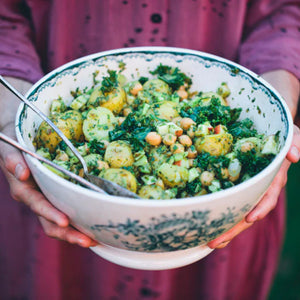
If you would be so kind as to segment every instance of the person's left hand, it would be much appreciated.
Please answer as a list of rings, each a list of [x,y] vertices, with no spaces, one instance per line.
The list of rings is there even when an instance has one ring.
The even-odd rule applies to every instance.
[[[252,211],[241,221],[231,229],[215,239],[209,242],[207,246],[213,249],[218,249],[226,247],[232,239],[246,229],[253,225],[255,221],[258,221],[262,219],[272,210],[276,207],[279,195],[282,189],[286,185],[287,179],[287,173],[291,163],[298,163],[300,156],[300,130],[295,124],[292,145],[279,171],[268,189],[262,198]],[[276,89],[280,92],[287,102],[294,117],[296,113],[297,102],[299,95],[299,81],[292,75],[285,71],[277,70],[279,71],[273,71],[265,74],[265,79],[272,83]]]

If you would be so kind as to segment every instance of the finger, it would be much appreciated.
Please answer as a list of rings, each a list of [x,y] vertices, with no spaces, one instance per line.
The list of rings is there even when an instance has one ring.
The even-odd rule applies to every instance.
[[[286,157],[290,162],[295,163],[299,161],[300,157],[300,129],[296,126],[294,126],[294,130],[293,139],[292,145]]]
[[[11,194],[14,199],[21,202],[30,207],[31,210],[36,214],[43,217],[52,222],[58,225],[58,226],[65,227],[69,225],[69,221],[68,217],[53,206],[36,188],[36,186],[32,179],[25,182],[21,182],[19,181],[11,175],[7,173],[7,178],[10,185]]]
[[[275,208],[277,204],[278,198],[282,189],[286,183],[287,179],[287,171],[290,165],[289,161],[285,160],[278,173],[275,177],[272,183],[260,201],[256,206],[246,217],[247,222],[255,222],[255,221],[263,219],[267,214]]]
[[[76,244],[82,247],[86,248],[96,246],[98,243],[89,237],[87,236],[75,229],[70,226],[62,228],[51,222],[50,222],[42,217],[39,217],[39,219],[47,236],[54,238],[71,243],[72,244]]]
[[[223,248],[228,245],[231,240],[243,231],[247,229],[253,225],[253,223],[249,223],[244,219],[241,221],[228,231],[223,234],[217,238],[211,241],[207,244],[207,246],[213,249],[218,249]]]
[[[0,154],[5,168],[19,180],[23,181],[27,180],[30,176],[30,171],[22,155],[19,151],[1,141],[0,146]]]

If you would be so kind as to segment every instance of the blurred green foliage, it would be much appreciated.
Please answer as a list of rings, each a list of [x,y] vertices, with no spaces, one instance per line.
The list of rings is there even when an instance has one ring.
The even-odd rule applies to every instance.
[[[287,210],[286,233],[284,245],[277,273],[269,298],[269,300],[300,300],[300,233],[299,235],[300,227],[300,189],[299,191],[300,183],[300,163],[291,166],[289,170],[287,188]]]

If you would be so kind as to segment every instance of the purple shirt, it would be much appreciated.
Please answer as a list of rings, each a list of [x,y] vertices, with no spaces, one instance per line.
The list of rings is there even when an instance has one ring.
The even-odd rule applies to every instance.
[[[25,79],[34,82],[47,72],[71,60],[88,54],[110,49],[133,46],[174,46],[204,51],[236,61],[258,73],[279,69],[285,69],[300,77],[300,1],[268,0],[226,0],[222,1],[212,0],[106,0],[0,0],[0,73]],[[280,197],[277,207],[265,218],[237,237],[224,249],[215,251],[204,259],[187,267],[165,271],[139,271],[121,267],[104,260],[88,250],[49,238],[43,232],[37,218],[29,209],[11,199],[8,186],[0,172],[1,213],[0,220],[0,298],[7,299],[55,300],[76,299],[134,300],[138,299],[183,300],[210,300],[240,300],[262,300],[266,299],[276,268],[284,231],[284,196]]]
[[[75,1],[65,0],[1,0],[0,7],[0,74],[15,76],[34,82],[47,72],[71,60],[88,54],[110,49],[123,47],[153,45],[182,47],[209,52],[236,61],[260,74],[275,69],[286,69],[300,78],[300,1],[272,0],[255,1],[237,0],[211,1],[205,0],[190,0],[186,1],[176,0],[129,1],[113,0],[108,1],[80,0]]]

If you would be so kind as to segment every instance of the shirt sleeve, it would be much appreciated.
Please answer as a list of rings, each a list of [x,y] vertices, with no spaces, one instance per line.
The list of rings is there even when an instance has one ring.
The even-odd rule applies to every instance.
[[[20,0],[1,0],[0,3],[0,72],[2,75],[16,77],[32,82],[36,82],[43,74],[40,64],[40,60],[35,48],[33,40],[34,40],[32,27],[30,20],[30,12],[24,1]]]
[[[278,69],[283,69],[293,73],[296,77],[300,79],[300,0],[293,1],[279,0],[253,0],[249,2],[249,7],[246,19],[246,24],[243,37],[243,41],[240,48],[239,55],[239,63],[259,74]]]

